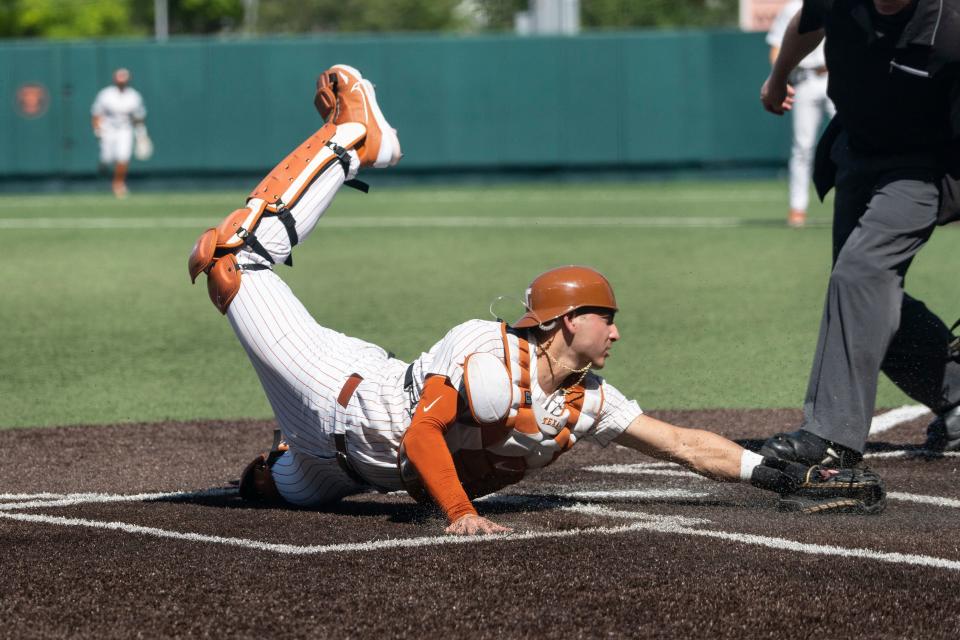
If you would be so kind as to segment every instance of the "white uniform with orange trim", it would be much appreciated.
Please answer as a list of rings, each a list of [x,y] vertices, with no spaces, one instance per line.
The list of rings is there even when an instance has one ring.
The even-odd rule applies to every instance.
[[[607,445],[642,413],[638,405],[599,377],[591,375],[584,380],[585,394],[573,402],[561,392],[546,395],[536,382],[536,358],[529,358],[536,345],[504,332],[502,323],[474,319],[457,326],[412,364],[413,387],[409,393],[403,387],[408,364],[390,356],[382,348],[319,325],[263,257],[245,248],[236,255],[243,272],[240,288],[226,315],[253,363],[289,448],[271,470],[279,492],[290,503],[308,506],[319,505],[372,487],[384,491],[403,489],[397,466],[398,450],[427,375],[445,375],[453,386],[463,392],[463,362],[469,354],[487,352],[508,363],[515,386],[529,388],[529,396],[514,399],[507,438],[491,447],[475,424],[459,423],[447,430],[447,441],[456,459],[485,448],[496,456],[524,457],[528,469],[551,463],[557,452],[584,438]],[[307,238],[345,180],[343,169],[336,162],[318,175],[290,210],[301,243]],[[291,253],[288,231],[276,217],[263,217],[255,235],[277,264],[282,264]],[[358,484],[338,464],[335,435],[343,434],[350,463],[367,484]],[[342,406],[337,399],[352,373],[364,378]],[[558,437],[566,425],[570,433]],[[507,359],[505,344],[509,344],[511,353]],[[356,169],[355,153],[350,177]]]

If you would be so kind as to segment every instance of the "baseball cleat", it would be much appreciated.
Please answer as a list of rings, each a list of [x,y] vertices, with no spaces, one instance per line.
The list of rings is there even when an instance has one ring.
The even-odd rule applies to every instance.
[[[774,435],[766,441],[760,450],[760,455],[773,457],[812,466],[819,465],[844,468],[857,466],[862,460],[862,454],[842,445],[837,444],[824,439],[808,431],[802,429],[798,431]]]
[[[805,226],[806,222],[806,212],[799,210],[791,209],[788,214],[787,219],[787,226],[791,228],[801,228]]]
[[[927,427],[927,436],[924,448],[932,452],[960,451],[960,405],[936,417]]]
[[[362,166],[380,168],[394,166],[403,157],[396,131],[386,120],[377,102],[373,84],[363,78],[359,71],[347,65],[337,64],[327,70],[319,77],[315,105],[320,113],[327,121],[337,125],[350,122],[362,123],[368,132],[365,139],[356,149]]]

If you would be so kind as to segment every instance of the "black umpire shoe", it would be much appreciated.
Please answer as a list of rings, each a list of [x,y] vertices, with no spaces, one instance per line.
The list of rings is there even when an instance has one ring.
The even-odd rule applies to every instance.
[[[927,438],[923,448],[933,452],[960,451],[960,405],[938,416],[927,426]]]
[[[767,456],[812,466],[817,465],[844,468],[856,467],[862,460],[862,454],[850,448],[824,439],[808,431],[802,429],[793,432],[777,434],[768,439],[760,450],[760,455]]]

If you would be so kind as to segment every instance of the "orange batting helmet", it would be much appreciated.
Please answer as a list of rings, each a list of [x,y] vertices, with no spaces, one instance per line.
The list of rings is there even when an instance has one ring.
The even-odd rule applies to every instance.
[[[597,271],[588,267],[571,265],[552,269],[538,276],[529,286],[526,293],[526,302],[527,312],[511,326],[517,328],[527,328],[545,324],[576,309],[587,307],[597,307],[616,311],[618,307],[611,285],[605,277]]]

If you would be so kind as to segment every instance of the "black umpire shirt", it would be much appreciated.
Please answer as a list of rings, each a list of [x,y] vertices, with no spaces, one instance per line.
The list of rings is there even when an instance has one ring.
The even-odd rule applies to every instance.
[[[879,161],[888,166],[927,168],[942,172],[960,160],[960,0],[916,0],[895,16],[883,16],[875,11],[873,0],[804,0],[799,29],[801,34],[823,28],[826,36],[825,51],[829,73],[828,94],[837,108],[837,114],[820,144],[829,147],[842,130],[846,132],[850,149],[858,155]],[[831,185],[822,185],[824,168],[820,165],[817,186],[822,195]],[[821,164],[830,149],[818,149],[817,165]]]

